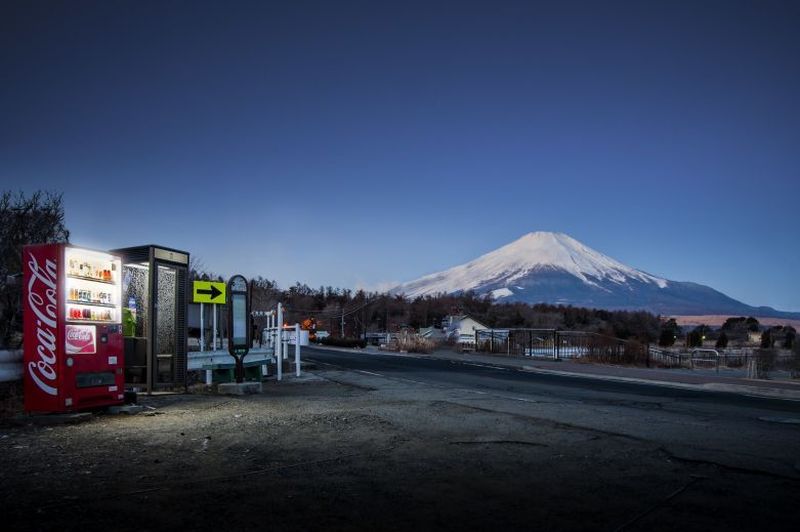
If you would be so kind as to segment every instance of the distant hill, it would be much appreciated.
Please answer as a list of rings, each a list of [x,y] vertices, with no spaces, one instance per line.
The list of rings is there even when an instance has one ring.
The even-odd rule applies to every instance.
[[[614,310],[645,310],[662,315],[737,315],[800,319],[800,313],[779,311],[769,307],[756,307],[745,304],[705,285],[667,280],[630,267],[586,246],[564,233],[532,232],[509,244],[467,263],[402,284],[393,289],[392,293],[413,297],[443,293],[453,294],[472,290],[479,294],[488,294],[499,301],[558,304]]]

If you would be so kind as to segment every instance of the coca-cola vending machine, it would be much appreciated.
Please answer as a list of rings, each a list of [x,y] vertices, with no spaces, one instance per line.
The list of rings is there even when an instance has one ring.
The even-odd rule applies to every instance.
[[[64,244],[27,245],[23,250],[24,408],[29,412],[65,412],[123,403],[124,397],[124,379],[123,340],[121,328],[121,259],[114,255]]]

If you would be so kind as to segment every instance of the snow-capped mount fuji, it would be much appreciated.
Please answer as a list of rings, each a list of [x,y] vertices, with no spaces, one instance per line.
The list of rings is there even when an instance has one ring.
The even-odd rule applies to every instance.
[[[411,298],[442,293],[452,294],[473,291],[480,295],[489,294],[498,300],[557,304],[610,309],[642,309],[665,315],[740,314],[800,318],[800,314],[780,312],[768,307],[753,307],[735,300],[709,287],[695,283],[671,281],[625,265],[585,245],[563,233],[532,232],[515,241],[465,264],[422,277],[394,288],[391,292]]]
[[[631,268],[584,245],[564,233],[532,232],[513,242],[463,265],[441,272],[432,274],[398,287],[397,291],[412,297],[443,292],[448,293],[470,290],[483,293],[494,291],[496,297],[508,297],[524,289],[525,281],[533,274],[544,274],[563,273],[571,275],[589,286],[600,287],[604,281],[622,285],[631,280],[654,284],[662,288],[667,285],[668,281]]]

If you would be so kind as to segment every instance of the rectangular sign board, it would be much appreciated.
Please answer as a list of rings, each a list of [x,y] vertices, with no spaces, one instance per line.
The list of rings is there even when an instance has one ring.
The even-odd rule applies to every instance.
[[[193,281],[193,297],[192,301],[195,303],[218,304],[226,304],[226,283],[222,282],[204,281]]]
[[[287,330],[284,334],[284,338],[288,338],[288,343],[291,345],[296,345],[297,339],[297,335],[295,330]],[[309,346],[309,331],[305,330],[300,330],[300,346]]]
[[[66,352],[68,355],[87,354],[96,354],[96,327],[93,325],[82,325],[66,324]]]

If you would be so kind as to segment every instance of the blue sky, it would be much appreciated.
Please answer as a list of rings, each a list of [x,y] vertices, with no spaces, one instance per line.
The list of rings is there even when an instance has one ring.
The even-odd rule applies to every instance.
[[[750,304],[800,311],[800,256],[798,204],[800,188],[800,3],[790,2],[32,2],[19,1],[0,6],[0,177],[3,189],[63,191],[73,242],[104,249],[151,242],[188,250],[214,272],[260,275],[288,284],[380,287],[459,264],[535,230],[561,231],[629,265],[670,279],[702,282]]]

